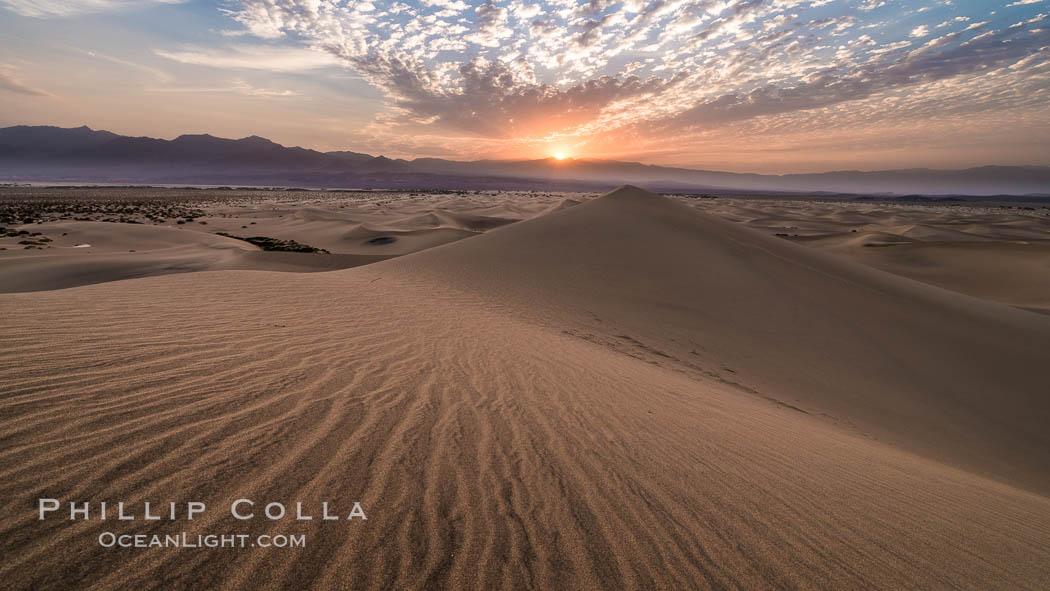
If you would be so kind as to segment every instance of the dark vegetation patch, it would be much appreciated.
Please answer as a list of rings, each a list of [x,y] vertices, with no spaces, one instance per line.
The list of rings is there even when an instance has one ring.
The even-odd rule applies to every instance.
[[[268,237],[243,237],[237,236],[224,232],[218,232],[215,234],[244,241],[252,244],[266,251],[280,251],[310,253],[320,253],[329,254],[327,250],[309,246],[297,242],[293,240],[284,240]]]
[[[53,240],[39,232],[30,232],[26,230],[17,230],[13,228],[8,228],[0,226],[0,238],[23,238],[16,244],[22,245],[24,249],[42,249],[51,247],[49,243]]]
[[[367,241],[368,244],[375,245],[383,245],[390,244],[396,242],[397,238],[388,236],[380,236]]]
[[[62,221],[95,221],[125,223],[165,223],[176,219],[190,221],[205,214],[197,203],[173,199],[165,193],[156,191],[119,189],[107,190],[62,190],[50,188],[17,187],[4,189],[0,197],[0,225],[15,225]]]
[[[30,236],[38,236],[43,235],[39,232],[31,232],[24,230],[18,230],[11,228],[0,227],[0,237],[7,237]]]

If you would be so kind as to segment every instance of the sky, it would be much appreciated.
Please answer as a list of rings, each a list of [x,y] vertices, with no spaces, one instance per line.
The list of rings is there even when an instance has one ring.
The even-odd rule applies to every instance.
[[[184,133],[207,133],[224,137],[264,136],[282,144],[410,158],[544,158],[558,153],[578,158],[609,158],[705,169],[774,173],[928,167],[953,168],[987,165],[1050,165],[1050,0],[281,0],[0,0],[0,125],[83,125],[129,135],[172,138]]]

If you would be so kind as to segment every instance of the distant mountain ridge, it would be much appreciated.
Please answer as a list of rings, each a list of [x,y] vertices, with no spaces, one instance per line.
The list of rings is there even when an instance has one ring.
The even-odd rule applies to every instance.
[[[172,140],[125,136],[83,127],[17,126],[0,128],[0,181],[21,181],[204,184],[363,188],[395,188],[601,190],[629,183],[664,192],[810,192],[900,195],[1015,195],[1050,196],[1050,166],[990,166],[960,170],[915,169],[876,171],[839,171],[809,174],[768,175],[685,169],[609,160],[567,159],[453,161],[435,158],[395,159],[347,151],[322,152],[300,147],[287,147],[256,135],[232,140],[204,134],[180,136]]]

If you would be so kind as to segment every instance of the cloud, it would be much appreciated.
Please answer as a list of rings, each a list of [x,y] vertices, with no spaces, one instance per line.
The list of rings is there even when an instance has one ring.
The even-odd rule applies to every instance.
[[[507,10],[497,5],[491,0],[487,0],[475,9],[477,17],[475,24],[475,31],[464,38],[468,41],[486,47],[499,47],[501,41],[511,36],[514,32],[507,27],[508,19]]]
[[[52,96],[51,94],[43,90],[35,88],[23,82],[11,72],[11,67],[4,64],[0,64],[0,91],[5,91],[22,95],[44,97]]]
[[[96,59],[105,61],[119,65],[129,69],[134,70],[148,74],[158,82],[167,83],[173,81],[174,77],[165,71],[101,52],[93,50],[78,48],[73,48],[74,50]]]
[[[127,9],[139,8],[151,5],[162,4],[179,4],[189,0],[0,0],[0,5],[23,16],[37,18],[59,18],[88,13],[110,12]]]
[[[387,93],[397,110],[393,122],[399,119],[440,125],[470,131],[488,137],[509,137],[542,134],[588,122],[598,115],[602,108],[615,101],[659,91],[667,83],[656,78],[645,80],[632,76],[623,79],[616,77],[601,77],[562,89],[552,85],[523,83],[506,63],[477,58],[458,67],[459,81],[454,89],[443,90],[433,73],[398,60],[374,57],[354,59],[355,67]]]
[[[231,93],[246,96],[270,98],[280,98],[298,96],[297,92],[290,90],[280,90],[257,87],[241,79],[234,79],[228,86],[212,87],[184,87],[186,86],[157,88],[148,89],[149,92],[164,93],[191,93],[218,94]]]
[[[229,13],[251,35],[294,43],[332,55],[384,93],[389,107],[379,121],[393,134],[399,128],[510,141],[515,138],[597,137],[604,133],[659,129],[697,130],[753,119],[777,117],[859,101],[891,89],[920,88],[1039,55],[1050,42],[1037,14],[1015,24],[983,21],[969,25],[981,12],[903,26],[886,19],[885,1],[867,0],[856,6],[819,0],[549,0],[543,5],[527,0],[479,0],[471,7],[461,0],[429,0],[419,3],[374,4],[367,0],[242,0]],[[940,35],[927,40],[934,28]]]
[[[258,87],[252,85],[242,80],[234,80],[231,87],[232,91],[242,95],[251,96],[277,98],[297,96],[297,92],[288,89],[280,90]]]
[[[658,126],[681,128],[685,126],[708,125],[769,115],[808,110],[866,98],[895,88],[932,83],[962,75],[1009,65],[1036,54],[1050,43],[1050,30],[1036,28],[1027,35],[1018,36],[1009,31],[975,38],[966,43],[939,51],[912,51],[904,55],[858,66],[849,71],[825,71],[810,76],[801,84],[785,87],[768,85],[743,93],[725,94],[699,103],[686,111],[660,122]],[[936,38],[931,44],[940,42]]]
[[[278,72],[297,72],[341,65],[340,61],[330,53],[301,47],[284,47],[260,45],[239,45],[222,48],[209,48],[193,47],[175,51],[155,49],[154,53],[162,57],[184,64],[198,65],[224,69],[240,69],[263,70]]]

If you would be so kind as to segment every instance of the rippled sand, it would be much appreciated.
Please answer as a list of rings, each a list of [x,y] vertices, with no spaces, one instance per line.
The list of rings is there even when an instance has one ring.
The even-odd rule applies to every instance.
[[[1050,317],[905,280],[630,188],[586,203],[398,258],[330,273],[207,271],[0,296],[0,492],[0,580],[17,588],[359,588],[363,589],[1038,588],[1050,579],[1050,405],[1047,400]],[[202,500],[213,510],[194,522],[36,521],[38,497],[135,503]],[[95,540],[100,532],[306,533],[306,549],[101,549]],[[239,498],[309,504],[362,502],[367,522],[233,521],[223,507]]]

